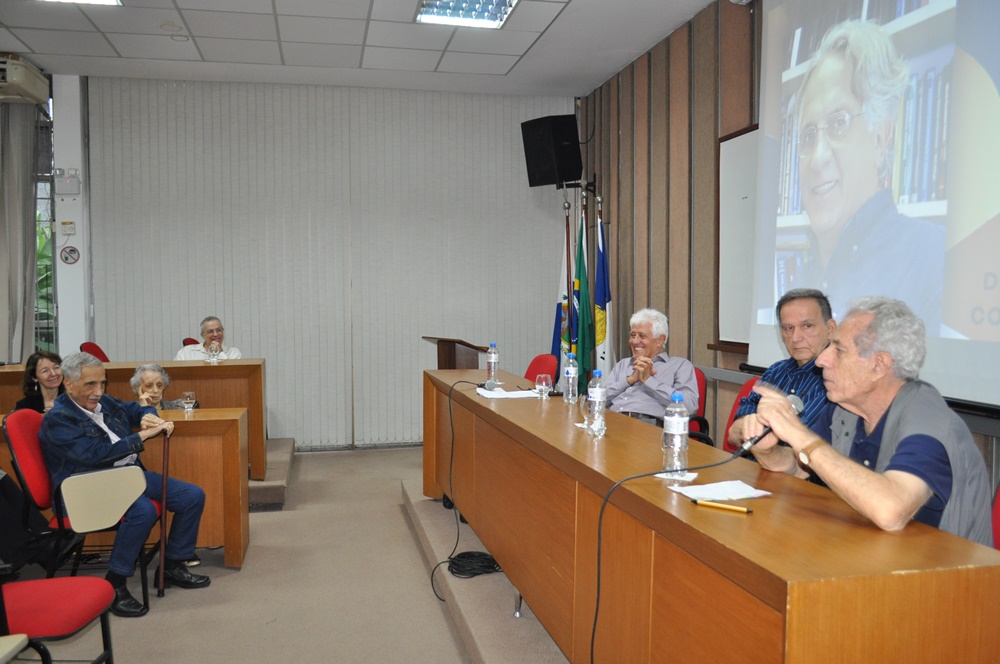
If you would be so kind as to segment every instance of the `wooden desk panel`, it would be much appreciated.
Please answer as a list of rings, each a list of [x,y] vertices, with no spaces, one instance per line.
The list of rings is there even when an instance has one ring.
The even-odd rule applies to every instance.
[[[244,359],[239,360],[222,360],[216,367],[200,361],[164,361],[158,362],[169,374],[171,383],[167,390],[168,397],[177,399],[185,391],[195,391],[201,408],[247,408],[247,428],[249,449],[250,479],[263,480],[266,472],[266,430],[265,363],[264,359]],[[132,401],[136,398],[129,382],[137,366],[143,362],[112,362],[104,364],[108,382],[107,393],[123,400]],[[22,365],[0,366],[0,410],[7,413],[22,397],[21,384],[24,369]],[[0,468],[6,470],[10,467],[7,449],[0,451]]]
[[[914,522],[900,533],[883,533],[829,491],[742,459],[699,472],[699,484],[737,478],[774,495],[752,501],[753,516],[697,507],[657,478],[636,479],[617,489],[605,514],[597,662],[616,661],[625,652],[629,661],[910,661],[991,661],[1000,650],[1000,552]],[[474,467],[456,466],[456,483],[460,473],[472,473],[456,503],[473,503],[475,518],[469,522],[538,614],[541,621],[571,662],[588,662],[595,592],[597,513],[604,495],[616,480],[661,466],[660,433],[656,428],[613,413],[608,414],[608,433],[598,442],[572,425],[580,415],[558,400],[488,400],[477,396],[472,385],[454,389],[456,458],[472,454]],[[424,494],[439,497],[447,470],[437,445],[451,436],[447,415],[448,388],[456,381],[480,378],[481,371],[428,371],[424,380],[425,417]],[[693,441],[689,455],[692,466],[721,461],[730,455]],[[575,598],[569,613],[561,602],[569,593]],[[505,373],[503,379],[516,385],[517,377]]]

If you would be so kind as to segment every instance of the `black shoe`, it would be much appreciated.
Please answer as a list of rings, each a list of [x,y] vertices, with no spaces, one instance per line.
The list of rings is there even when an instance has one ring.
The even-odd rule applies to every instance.
[[[172,569],[164,569],[164,583],[166,587],[176,586],[189,589],[207,587],[210,583],[210,578],[205,575],[192,574],[184,565],[180,565]],[[157,585],[159,581],[159,566],[154,575]]]
[[[111,612],[117,616],[122,617],[140,617],[148,613],[148,608],[132,596],[128,590],[127,586],[123,585],[115,590],[115,596],[110,608]]]

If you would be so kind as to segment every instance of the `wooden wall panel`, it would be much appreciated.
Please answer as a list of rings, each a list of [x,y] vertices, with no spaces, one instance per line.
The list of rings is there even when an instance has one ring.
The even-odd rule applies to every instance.
[[[719,64],[720,136],[725,136],[754,124],[754,61],[755,29],[753,12],[757,10],[754,5],[738,5],[722,1],[719,5],[720,17],[718,22],[719,32]]]
[[[668,65],[669,42],[665,39],[651,51],[650,68],[650,93],[649,98],[650,116],[649,203],[650,228],[649,241],[650,266],[649,283],[649,306],[666,312],[668,297],[668,282],[667,277],[669,264],[668,241],[668,180],[669,158]]]
[[[621,279],[620,283],[628,288],[622,295],[618,317],[624,317],[626,330],[629,315],[636,309],[635,255],[634,178],[634,132],[633,97],[634,67],[631,65],[618,74],[618,134],[619,138],[618,165],[618,179],[619,187],[618,196],[619,238],[620,253],[619,262]]]
[[[692,95],[691,103],[692,167],[691,175],[692,193],[691,236],[691,300],[696,306],[697,316],[691,318],[692,360],[697,364],[709,365],[714,361],[713,353],[707,349],[707,344],[717,339],[717,305],[716,294],[718,242],[717,238],[718,180],[717,156],[719,91],[717,46],[718,32],[718,4],[712,4],[695,16],[692,22],[692,43],[699,45],[691,51]]]
[[[646,53],[633,63],[633,192],[634,226],[634,268],[635,297],[633,308],[637,310],[649,306],[649,282],[651,270],[649,215],[649,77],[650,55]]]
[[[671,34],[669,46],[669,194],[668,239],[669,260],[667,306],[665,312],[673,323],[668,344],[669,354],[691,358],[689,327],[690,308],[690,212],[691,124],[690,89],[691,83],[690,64],[691,34],[690,25],[685,25]]]

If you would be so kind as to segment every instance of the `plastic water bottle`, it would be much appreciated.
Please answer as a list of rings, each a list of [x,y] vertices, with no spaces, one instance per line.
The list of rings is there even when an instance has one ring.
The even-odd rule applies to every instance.
[[[499,357],[499,353],[495,342],[491,342],[486,354],[487,381],[490,380],[498,381]]]
[[[593,376],[588,385],[587,402],[589,430],[594,436],[599,437],[605,433],[606,429],[605,415],[606,401],[606,388],[602,375],[602,371],[598,369],[593,372]]]
[[[578,396],[578,380],[579,368],[574,353],[570,352],[567,356],[564,372],[563,398],[565,403],[576,403]]]
[[[683,394],[675,391],[671,396],[671,403],[667,406],[664,414],[663,445],[664,469],[668,476],[680,477],[684,474],[681,470],[687,468],[689,429],[689,413],[684,404]]]

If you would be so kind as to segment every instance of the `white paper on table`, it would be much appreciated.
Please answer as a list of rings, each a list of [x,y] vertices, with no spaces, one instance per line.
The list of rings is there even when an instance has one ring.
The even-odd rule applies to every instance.
[[[761,497],[771,495],[768,491],[756,489],[741,481],[734,480],[702,485],[686,486],[682,487],[674,486],[669,487],[693,500],[735,500]]]
[[[659,478],[676,481],[690,482],[697,478],[698,474],[699,473],[687,472],[680,476],[675,476],[666,472],[655,474],[655,477]]]
[[[511,398],[538,398],[538,393],[533,390],[518,390],[509,392],[505,391],[501,388],[495,388],[492,392],[481,387],[477,387],[477,393],[481,396],[492,399]]]

